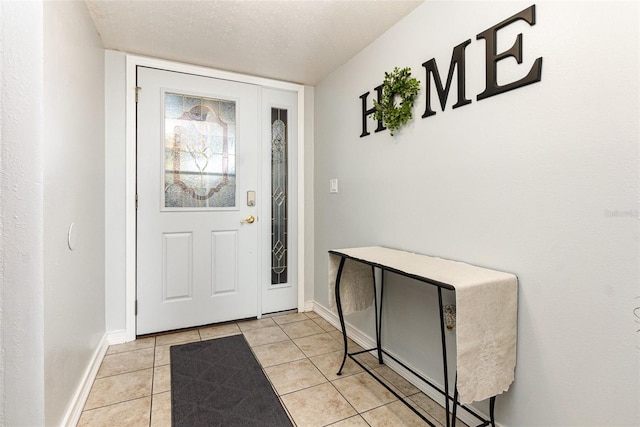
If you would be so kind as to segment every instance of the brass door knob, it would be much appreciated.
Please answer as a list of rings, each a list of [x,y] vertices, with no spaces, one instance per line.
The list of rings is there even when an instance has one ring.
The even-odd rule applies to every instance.
[[[246,219],[241,220],[240,223],[247,223],[251,224],[255,222],[255,219],[253,215],[251,215],[246,218]]]

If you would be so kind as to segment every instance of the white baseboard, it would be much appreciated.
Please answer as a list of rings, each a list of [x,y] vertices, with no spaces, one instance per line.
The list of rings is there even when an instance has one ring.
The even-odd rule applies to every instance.
[[[304,311],[307,312],[313,311],[315,306],[315,302],[313,301],[306,301],[304,304]]]
[[[387,358],[384,364],[400,375],[416,387],[426,395],[443,407],[445,406],[445,400],[444,396],[435,390],[394,360]],[[376,347],[376,340],[349,324],[346,323],[347,334],[349,338],[362,347],[366,349]],[[337,328],[341,330],[338,314],[315,302],[314,303],[313,310],[324,319]],[[478,419],[460,408],[457,414],[458,419],[468,425],[472,426],[478,424]],[[414,371],[420,372],[396,354],[385,348],[385,351],[408,366]],[[423,376],[429,381],[436,385],[440,386],[440,382],[420,373]],[[474,407],[473,410],[486,419],[490,417]],[[497,422],[495,426],[502,427]]]
[[[364,349],[371,348],[376,346],[376,341],[370,337],[368,335],[346,323],[347,333],[348,337]],[[321,305],[314,303],[314,311],[323,318],[335,327],[340,330],[341,328],[338,316],[337,314]]]
[[[127,342],[127,331],[125,330],[117,330],[119,331],[115,331],[109,332],[107,333],[107,337],[108,345],[122,344],[123,343]]]
[[[83,409],[100,366],[109,346],[107,333],[106,332],[98,344],[96,349],[77,389],[67,409],[67,411],[63,419],[62,426],[75,427],[79,420]]]

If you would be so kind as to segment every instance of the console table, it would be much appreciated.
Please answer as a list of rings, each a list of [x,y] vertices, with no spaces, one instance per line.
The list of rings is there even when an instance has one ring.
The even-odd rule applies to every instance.
[[[516,354],[517,314],[517,277],[512,274],[480,267],[460,262],[382,247],[380,246],[329,250],[330,301],[330,306],[337,308],[344,341],[344,357],[337,375],[340,375],[348,356],[431,426],[436,426],[355,358],[359,354],[376,351],[379,363],[383,364],[383,355],[393,360],[430,386],[445,396],[446,427],[455,426],[457,409],[463,409],[478,419],[482,426],[495,425],[494,409],[496,396],[507,390],[514,379]],[[381,344],[382,308],[384,292],[384,279],[387,272],[407,277],[437,287],[440,322],[444,384],[443,390],[385,351]],[[375,304],[376,348],[350,353],[347,349],[347,335],[344,315],[367,308]],[[456,304],[456,379],[453,398],[450,394],[448,374],[444,311],[442,296],[443,289],[455,292]],[[486,419],[464,404],[490,399],[490,420]],[[375,268],[382,270],[379,307],[377,302]]]

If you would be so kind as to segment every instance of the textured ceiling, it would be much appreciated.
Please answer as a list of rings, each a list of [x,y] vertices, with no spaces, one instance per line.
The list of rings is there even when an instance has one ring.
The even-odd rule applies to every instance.
[[[351,58],[425,0],[294,0],[282,1],[260,0],[157,0],[145,1],[85,0],[89,11],[106,48],[237,72],[287,81],[313,85]]]

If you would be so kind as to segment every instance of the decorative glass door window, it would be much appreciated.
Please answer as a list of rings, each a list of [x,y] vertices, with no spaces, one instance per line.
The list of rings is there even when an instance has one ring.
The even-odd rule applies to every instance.
[[[272,188],[272,253],[271,284],[275,285],[287,283],[288,234],[287,189],[288,176],[287,172],[288,164],[287,109],[271,108],[271,155],[272,161],[271,166]]]
[[[236,105],[235,101],[209,98],[166,92],[164,98],[164,208],[231,208],[236,206],[236,162],[235,155]]]

